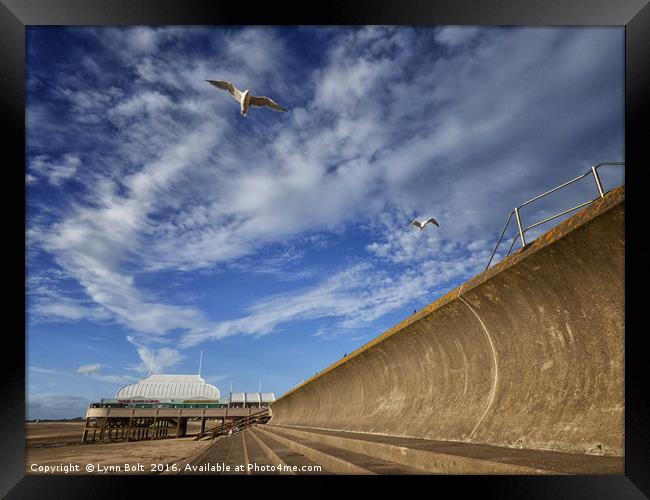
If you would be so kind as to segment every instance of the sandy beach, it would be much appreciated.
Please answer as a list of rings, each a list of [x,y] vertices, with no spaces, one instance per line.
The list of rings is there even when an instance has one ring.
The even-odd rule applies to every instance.
[[[50,474],[64,475],[72,474],[155,474],[170,470],[173,464],[181,465],[210,445],[213,441],[194,441],[194,437],[144,441],[81,445],[80,441],[83,430],[83,422],[42,422],[37,424],[33,423],[26,423],[26,473],[39,475]],[[194,432],[193,426],[188,426],[188,432]]]

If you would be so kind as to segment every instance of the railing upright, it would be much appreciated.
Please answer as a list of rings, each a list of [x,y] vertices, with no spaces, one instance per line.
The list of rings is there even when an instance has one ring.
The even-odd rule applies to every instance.
[[[515,207],[514,211],[515,211],[516,218],[518,226],[519,234],[519,235],[521,239],[522,248],[526,246],[525,238],[524,236],[524,232],[522,228],[521,219],[519,212],[519,207]]]
[[[604,197],[604,194],[601,182],[600,181],[598,174],[597,169],[599,165],[597,166],[592,166],[591,168],[594,178],[599,194],[601,198]]]

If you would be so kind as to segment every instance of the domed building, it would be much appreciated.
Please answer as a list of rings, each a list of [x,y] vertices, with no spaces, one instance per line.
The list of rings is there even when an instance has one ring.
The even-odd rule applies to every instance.
[[[157,400],[161,402],[169,402],[173,400],[220,400],[220,392],[217,387],[207,383],[198,375],[187,375],[157,374],[155,375],[150,375],[137,383],[124,386],[118,390],[115,399],[120,400]]]

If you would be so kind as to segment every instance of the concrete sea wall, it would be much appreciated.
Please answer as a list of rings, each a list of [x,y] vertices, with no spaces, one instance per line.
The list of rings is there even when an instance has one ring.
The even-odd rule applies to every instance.
[[[293,425],[524,448],[623,456],[624,436],[624,187],[614,190],[514,254],[444,296],[374,340],[273,402],[271,424]]]

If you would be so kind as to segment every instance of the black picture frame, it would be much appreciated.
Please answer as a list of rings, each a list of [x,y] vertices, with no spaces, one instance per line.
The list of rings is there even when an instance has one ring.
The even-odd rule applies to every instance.
[[[55,498],[125,497],[135,483],[153,491],[168,487],[169,480],[155,480],[143,477],[51,476],[25,476],[25,339],[18,332],[25,324],[25,138],[25,27],[37,25],[325,25],[371,25],[384,24],[429,25],[552,25],[557,26],[604,25],[625,27],[625,77],[626,243],[625,476],[556,477],[432,476],[410,478],[407,495],[415,481],[435,494],[441,485],[453,486],[456,494],[474,488],[484,497],[513,498],[642,498],[650,494],[648,390],[645,385],[645,354],[641,344],[644,336],[638,320],[642,296],[634,292],[646,267],[633,251],[641,245],[641,237],[629,223],[640,224],[640,183],[635,181],[644,166],[650,80],[650,7],[647,0],[566,0],[559,2],[532,0],[454,0],[436,1],[410,0],[329,0],[317,6],[308,2],[263,4],[194,0],[0,0],[0,96],[6,129],[3,139],[5,184],[9,206],[5,209],[11,254],[16,263],[4,268],[17,306],[8,309],[11,327],[5,330],[2,396],[0,495],[10,498]],[[245,484],[240,478],[208,483],[194,476],[191,484],[216,487],[223,492],[224,485],[229,484],[241,492]],[[303,477],[312,492],[320,481],[348,481],[352,478],[338,477]],[[353,478],[367,486],[384,484],[386,479]],[[254,478],[259,487],[288,486],[296,483],[258,483],[269,479]]]

